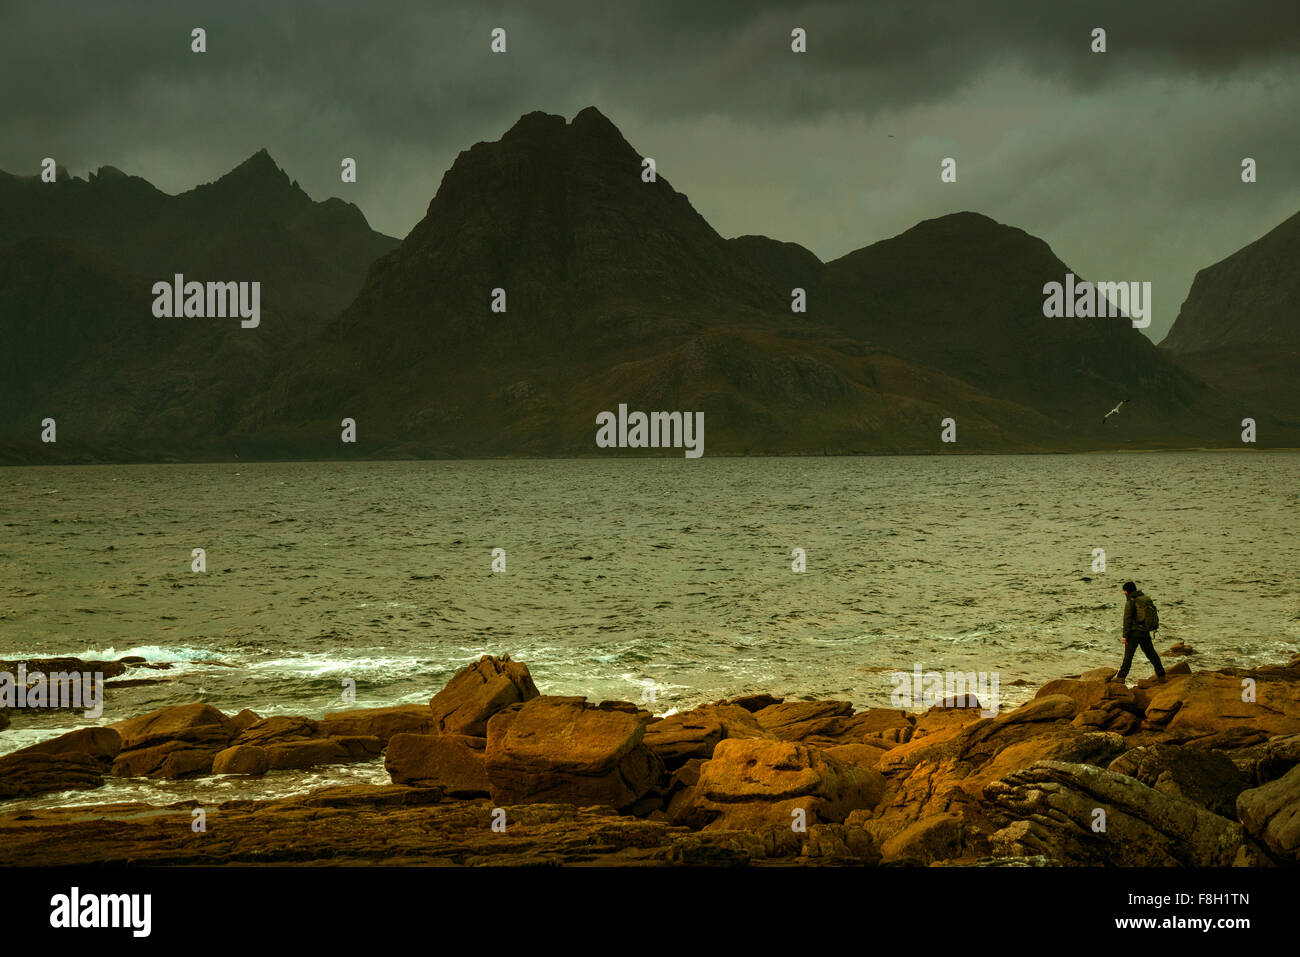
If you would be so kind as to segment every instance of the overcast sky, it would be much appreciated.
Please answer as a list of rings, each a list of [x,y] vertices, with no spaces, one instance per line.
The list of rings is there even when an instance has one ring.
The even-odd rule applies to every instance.
[[[723,236],[757,233],[801,243],[827,261],[949,211],[975,210],[1044,238],[1067,264],[1090,279],[1152,281],[1154,340],[1166,334],[1197,270],[1228,255],[1300,210],[1300,2],[1239,3],[1038,0],[775,3],[712,0],[620,2],[264,2],[0,0],[0,170],[33,174],[47,155],[77,175],[111,164],[174,193],[214,179],[263,146],[314,199],[335,194],[358,204],[375,228],[401,238],[420,219],[456,153],[480,140],[496,140],[522,114],[536,109],[568,116],[595,104]],[[346,155],[358,160],[358,183],[340,183],[338,162]],[[957,183],[940,183],[940,160],[957,158]],[[490,53],[490,30],[507,30],[507,53]],[[1258,161],[1258,183],[1241,183],[1241,159]],[[194,26],[207,29],[207,53],[189,51]],[[1107,53],[1089,52],[1094,27],[1107,30]],[[808,53],[791,53],[790,32],[806,29]]]

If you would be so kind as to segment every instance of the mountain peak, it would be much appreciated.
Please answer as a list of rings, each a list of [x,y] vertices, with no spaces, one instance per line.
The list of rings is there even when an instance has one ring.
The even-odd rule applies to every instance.
[[[272,183],[289,185],[289,177],[278,165],[265,148],[261,148],[244,161],[218,180],[218,182],[245,182]]]
[[[502,142],[537,140],[558,141],[573,136],[579,141],[604,140],[612,144],[626,145],[626,141],[615,124],[594,106],[589,106],[579,111],[569,122],[561,115],[535,111],[524,114],[502,137]]]
[[[523,138],[552,136],[563,132],[566,122],[563,116],[546,113],[542,111],[532,111],[521,116],[502,137],[502,142]]]
[[[570,125],[580,128],[593,129],[604,129],[617,131],[616,125],[594,106],[589,106],[576,113]]]

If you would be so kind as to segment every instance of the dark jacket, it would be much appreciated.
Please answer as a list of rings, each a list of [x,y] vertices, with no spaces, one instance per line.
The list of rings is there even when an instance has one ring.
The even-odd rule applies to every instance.
[[[1142,636],[1149,633],[1146,627],[1139,621],[1138,610],[1138,604],[1150,605],[1151,601],[1140,589],[1127,599],[1123,615],[1122,633],[1125,638]]]

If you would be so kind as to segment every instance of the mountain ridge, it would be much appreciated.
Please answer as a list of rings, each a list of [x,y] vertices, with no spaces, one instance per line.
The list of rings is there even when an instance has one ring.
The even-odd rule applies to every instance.
[[[286,458],[594,455],[595,414],[627,402],[631,408],[704,411],[709,425],[706,454],[785,454],[1052,451],[1234,445],[1239,427],[1237,405],[1121,319],[1046,319],[1042,287],[1070,271],[1044,240],[970,210],[937,217],[825,263],[803,246],[757,235],[723,238],[666,179],[643,180],[642,156],[600,110],[590,106],[569,119],[537,111],[525,114],[497,140],[472,144],[446,170],[422,218],[403,240],[367,241],[361,211],[339,199],[313,202],[263,148],[217,180],[169,198],[137,178],[105,166],[75,189],[140,199],[112,210],[142,230],[155,208],[185,196],[179,207],[205,225],[225,223],[197,257],[209,266],[283,253],[287,235],[306,260],[299,273],[266,280],[267,296],[291,294],[257,334],[212,325],[191,336],[178,324],[148,357],[125,356],[111,391],[134,410],[128,417],[76,408],[78,370],[97,370],[94,343],[71,357],[47,390],[87,422],[70,435],[96,434],[101,456]],[[56,274],[40,264],[67,254],[5,246],[6,221],[0,213],[0,267],[25,278],[21,294],[65,329],[87,328],[76,308],[49,294]],[[356,289],[338,309],[322,308],[340,233],[382,249],[354,267]],[[56,452],[33,443],[36,401],[16,420],[0,423],[0,458],[43,461]],[[126,287],[83,263],[76,268],[109,299]],[[148,332],[152,317],[106,301],[104,309]],[[358,421],[356,445],[338,441],[342,418]],[[229,217],[230,195],[252,197],[245,215]],[[1122,398],[1129,399],[1120,418],[1103,427],[1100,416]],[[955,446],[940,441],[941,420],[959,424]],[[202,275],[185,253],[173,261],[188,278]],[[806,312],[790,310],[795,288],[805,291]],[[1288,441],[1285,431],[1272,430],[1270,443]],[[229,270],[205,278],[240,279]]]

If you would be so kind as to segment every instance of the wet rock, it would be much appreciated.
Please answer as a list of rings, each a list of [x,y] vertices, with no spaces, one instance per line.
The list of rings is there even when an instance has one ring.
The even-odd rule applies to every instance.
[[[121,750],[121,737],[114,728],[95,726],[75,730],[56,737],[30,746],[14,753],[20,754],[29,753],[60,754],[75,753],[84,754],[101,762],[106,768]]]
[[[208,831],[197,841],[190,828],[192,801],[158,809],[146,804],[43,810],[8,816],[0,809],[0,866],[33,864],[93,866],[106,864],[225,865],[295,864],[299,865],[484,866],[507,863],[513,866],[590,865],[746,864],[765,853],[762,836],[730,833],[695,833],[663,823],[614,814],[607,808],[544,804],[506,806],[508,830],[505,834],[492,830],[493,805],[484,801],[442,801],[438,788],[351,785],[331,787],[275,801],[234,801],[207,807]],[[799,859],[799,844],[792,842],[771,845],[791,863]]]
[[[269,759],[266,749],[255,745],[236,745],[220,752],[213,757],[212,774],[232,774],[258,776],[265,774],[269,769]]]
[[[486,767],[493,799],[497,804],[555,802],[628,808],[653,788],[663,770],[662,762],[643,742],[648,713],[631,710],[593,706],[580,697],[558,697],[546,696],[509,706],[487,721]]]
[[[433,732],[436,728],[436,721],[431,708],[423,705],[403,705],[399,706],[352,710],[325,714],[319,721],[319,729],[325,735],[334,737],[349,736],[373,736],[378,738],[386,745],[393,736],[400,733],[425,734]]]
[[[235,732],[234,726],[229,718],[217,709],[207,704],[196,703],[165,708],[110,725],[121,736],[121,749],[112,766],[114,776],[143,776],[165,778],[177,778],[209,773],[216,754],[228,746]]]
[[[230,719],[232,727],[236,736],[237,736],[249,727],[262,719],[257,713],[249,709],[243,709]]]
[[[21,665],[25,670],[29,683],[33,677],[39,674],[48,677],[52,675],[81,673],[101,674],[105,680],[117,677],[126,672],[128,665],[118,661],[96,660],[84,660],[73,657],[51,657],[5,661],[0,661],[0,672],[8,672],[16,676]]]
[[[274,716],[256,721],[247,727],[234,738],[235,744],[250,744],[266,747],[275,742],[307,739],[323,737],[319,723],[315,720],[299,716]]]
[[[162,708],[144,715],[111,724],[121,737],[121,748],[125,751],[171,741],[182,741],[194,744],[227,743],[234,734],[234,728],[227,716],[210,705],[197,703]]]
[[[190,777],[210,773],[215,756],[225,747],[225,742],[206,745],[174,740],[122,751],[112,765],[112,775],[117,776],[140,776],[156,778],[177,778]]]
[[[753,713],[775,704],[781,703],[784,699],[763,693],[742,696],[717,702],[718,705],[735,705]]]
[[[120,748],[120,735],[109,727],[90,727],[76,730],[24,748],[0,759],[0,799],[23,797],[55,791],[93,789],[102,785],[103,777]]]
[[[341,745],[348,754],[350,760],[356,761],[367,760],[382,753],[386,745],[385,741],[373,735],[340,735],[329,738]]]
[[[438,786],[447,796],[455,798],[486,797],[490,791],[486,765],[486,739],[456,734],[421,734],[399,733],[390,738],[384,764],[394,783],[425,787]]]
[[[87,754],[75,752],[51,753],[24,751],[0,757],[0,800],[5,800],[67,790],[84,790],[98,788],[103,784],[104,767],[101,761]]]
[[[340,741],[330,738],[317,738],[315,739],[296,739],[276,740],[263,745],[268,759],[268,765],[271,770],[302,769],[325,764],[345,763],[356,759]]]
[[[457,733],[480,737],[486,736],[488,720],[507,706],[537,698],[539,694],[524,663],[512,661],[508,655],[500,657],[485,656],[455,675],[429,703],[434,719],[434,730],[444,733]]]

